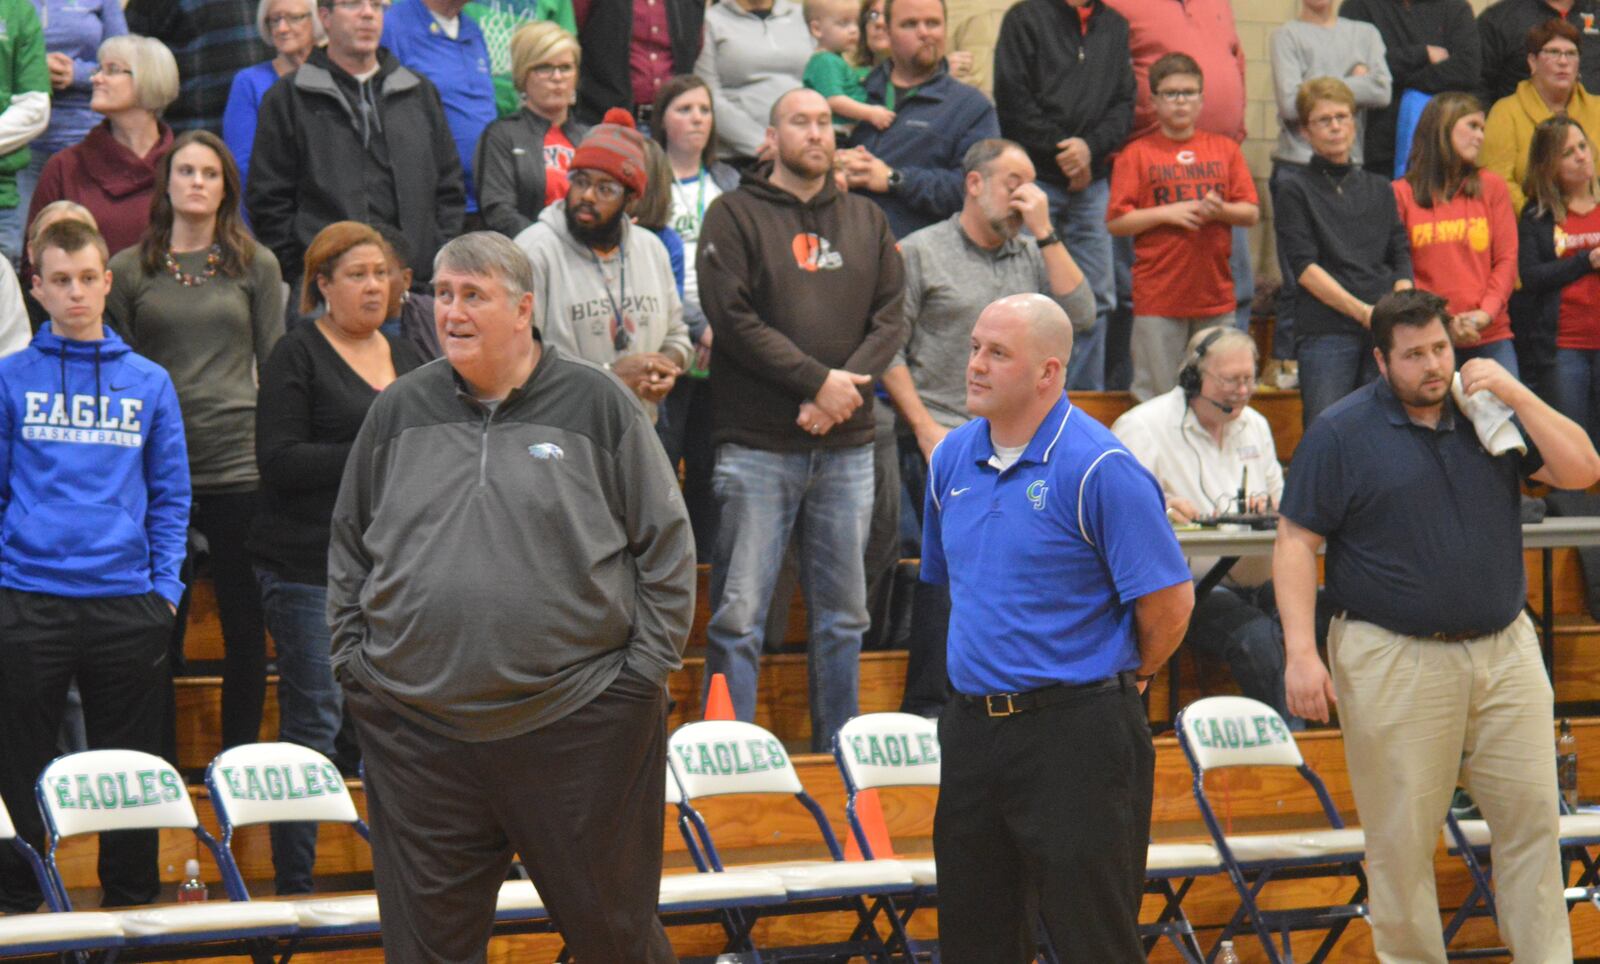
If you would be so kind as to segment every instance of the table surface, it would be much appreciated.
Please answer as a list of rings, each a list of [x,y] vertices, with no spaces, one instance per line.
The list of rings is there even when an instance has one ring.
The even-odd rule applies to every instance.
[[[1186,555],[1215,556],[1263,556],[1271,554],[1275,536],[1272,530],[1256,531],[1179,530],[1175,534]],[[1600,517],[1550,517],[1542,522],[1523,526],[1524,549],[1600,545]]]

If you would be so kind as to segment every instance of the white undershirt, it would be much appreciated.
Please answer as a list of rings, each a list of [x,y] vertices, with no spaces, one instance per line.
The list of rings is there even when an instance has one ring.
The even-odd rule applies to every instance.
[[[1026,448],[1025,444],[1013,447],[994,445],[994,453],[988,464],[1003,472],[1018,461]]]
[[[446,18],[430,10],[430,13],[442,32],[453,41],[459,39],[460,20],[459,16]]]

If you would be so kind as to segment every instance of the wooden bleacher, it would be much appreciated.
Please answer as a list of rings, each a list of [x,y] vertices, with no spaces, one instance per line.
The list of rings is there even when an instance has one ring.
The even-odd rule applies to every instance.
[[[1584,612],[1581,568],[1574,550],[1557,550],[1552,576],[1558,624],[1555,668],[1558,704],[1600,703],[1600,627]],[[821,845],[807,819],[771,801],[750,798],[706,804],[714,823],[720,807],[737,807],[737,816],[717,835],[728,860],[752,862],[821,855]],[[1302,787],[1267,774],[1221,773],[1221,810],[1237,829],[1283,829],[1312,822],[1314,802]],[[810,741],[804,654],[764,656],[757,720],[795,749]],[[1153,836],[1161,840],[1196,840],[1205,834],[1191,795],[1189,770],[1171,736],[1158,738]],[[220,748],[220,680],[208,675],[178,680],[179,747],[182,767],[198,771]],[[907,789],[884,795],[884,809],[901,854],[927,854],[931,849],[933,792]],[[669,727],[697,719],[704,670],[705,572],[702,568],[695,627],[684,669],[672,676],[669,687],[676,703]],[[904,652],[864,653],[861,671],[861,711],[898,709],[904,681]],[[365,846],[346,828],[325,828],[318,847],[318,876],[359,887],[370,866]],[[1338,730],[1320,730],[1301,738],[1302,749],[1344,812],[1354,814]],[[761,923],[756,938],[769,946],[845,937],[853,921],[839,914],[831,918],[789,918]],[[1206,944],[1237,904],[1225,877],[1199,881],[1184,904]],[[843,787],[831,757],[796,755],[799,775],[844,837]],[[202,582],[191,605],[187,656],[201,667],[223,656],[213,597]],[[1301,434],[1298,393],[1263,390],[1252,403],[1271,423],[1282,460],[1288,460]],[[271,865],[266,833],[250,827],[235,839],[244,874],[261,894],[270,893]],[[546,935],[499,937],[490,945],[490,962],[553,960],[560,941]],[[1225,667],[1200,666],[1186,653],[1180,653],[1185,702],[1201,695],[1234,691]],[[1600,719],[1575,720],[1583,785],[1591,795],[1600,791]],[[71,840],[62,850],[70,888],[94,888],[94,840]],[[207,858],[180,834],[163,834],[163,880],[177,882],[185,858],[200,857],[207,879],[218,879]],[[1441,850],[1436,855],[1441,906],[1453,910],[1470,890],[1465,869]],[[1600,956],[1600,912],[1581,906],[1571,915],[1577,956]],[[1107,425],[1132,404],[1124,393],[1074,393],[1074,402]],[[713,954],[721,944],[714,928],[682,928],[671,933],[679,954]],[[1349,930],[1331,959],[1338,961],[1371,960],[1370,931],[1359,924]],[[344,951],[296,956],[308,962],[378,962],[380,951]],[[1470,923],[1457,946],[1487,946],[1497,943],[1491,924],[1481,920]],[[1168,678],[1164,673],[1151,686],[1152,721],[1165,722]],[[687,868],[686,854],[675,831],[663,835],[668,868]],[[804,610],[798,596],[791,607],[787,642],[804,643]],[[1300,901],[1322,892],[1318,881],[1274,885]],[[1537,552],[1526,553],[1530,600],[1538,601],[1541,588]],[[269,740],[276,731],[276,698],[270,687],[262,736]],[[914,920],[914,935],[932,936],[935,917],[922,913]],[[1262,960],[1253,938],[1240,938],[1239,951],[1244,961]],[[203,820],[212,821],[209,802],[197,800]],[[1295,949],[1305,954],[1316,937],[1309,935]],[[1176,960],[1165,947],[1153,959]]]

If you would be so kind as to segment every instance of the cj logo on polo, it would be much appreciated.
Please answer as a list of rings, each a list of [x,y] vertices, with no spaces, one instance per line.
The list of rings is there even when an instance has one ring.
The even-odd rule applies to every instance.
[[[1045,508],[1048,489],[1047,485],[1043,479],[1033,481],[1026,490],[1026,495],[1035,511],[1041,511]]]

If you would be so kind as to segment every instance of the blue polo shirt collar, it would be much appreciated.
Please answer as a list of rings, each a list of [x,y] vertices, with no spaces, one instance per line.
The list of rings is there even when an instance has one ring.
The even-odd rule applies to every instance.
[[[1414,423],[1395,394],[1386,378],[1380,376],[1374,384],[1374,396],[1389,422],[1396,426],[1414,426],[1420,429],[1427,428]],[[1456,409],[1453,397],[1447,395],[1437,427],[1433,431],[1441,432],[1454,431]]]
[[[1016,464],[1048,464],[1050,457],[1062,435],[1073,410],[1067,393],[1063,391],[1060,397],[1042,421]],[[973,453],[974,462],[979,465],[987,465],[996,453],[987,423],[983,432],[975,442]]]

